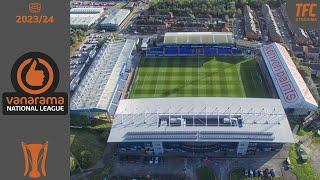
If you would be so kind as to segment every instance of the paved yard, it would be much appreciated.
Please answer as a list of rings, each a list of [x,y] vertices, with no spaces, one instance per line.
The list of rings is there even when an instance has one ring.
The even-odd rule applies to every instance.
[[[131,159],[129,163],[127,160],[118,160],[114,162],[111,171],[111,175],[116,176],[120,175],[125,176],[133,177],[141,175],[141,176],[152,175],[166,175],[170,174],[174,176],[184,177],[185,179],[189,179],[193,180],[196,179],[196,169],[203,167],[209,167],[214,170],[215,174],[218,179],[224,180],[229,179],[229,172],[233,169],[239,168],[254,169],[260,169],[271,168],[275,170],[276,176],[285,176],[285,179],[291,180],[296,178],[291,172],[284,170],[283,163],[287,156],[286,147],[283,151],[271,156],[266,157],[250,158],[211,158],[205,161],[201,158],[185,158],[169,157],[165,157],[160,160],[159,164],[149,164],[148,158],[139,158],[132,160]]]

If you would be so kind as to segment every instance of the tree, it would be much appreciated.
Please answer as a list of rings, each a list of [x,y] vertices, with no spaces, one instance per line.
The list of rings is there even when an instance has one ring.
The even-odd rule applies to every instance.
[[[83,150],[85,151],[82,151],[80,155],[81,157],[80,156],[80,161],[81,167],[86,168],[88,168],[92,163],[93,156],[91,152],[87,150]]]
[[[311,77],[311,72],[312,74],[311,68],[308,67],[303,65],[300,65],[299,68],[299,70],[303,77]]]
[[[71,116],[71,120],[70,123],[71,125],[80,126],[87,126],[89,123],[89,121],[87,117],[85,116]]]
[[[101,48],[104,43],[106,42],[106,38],[103,38],[99,39],[99,40],[97,44],[97,48]]]
[[[208,23],[208,28],[209,30],[213,30],[214,26],[214,24],[210,23],[209,25]]]
[[[70,44],[72,45],[76,43],[77,41],[76,37],[74,36],[70,36]]]
[[[71,174],[75,172],[77,168],[77,160],[72,156],[70,156],[70,170]]]
[[[237,10],[237,14],[240,15],[242,14],[242,11],[239,7]]]

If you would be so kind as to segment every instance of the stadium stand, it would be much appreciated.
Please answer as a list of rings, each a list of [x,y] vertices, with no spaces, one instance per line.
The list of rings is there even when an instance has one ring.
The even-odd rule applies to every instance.
[[[236,47],[235,47],[232,33],[228,32],[171,32],[165,34],[163,45],[159,47],[149,47],[146,52],[147,56],[226,56],[241,55],[242,51]]]
[[[132,52],[135,45],[135,40],[123,40],[110,43],[107,45],[105,44],[97,55],[89,68],[87,73],[84,77],[79,86],[76,90],[71,98],[71,103],[70,105],[72,113],[83,113],[91,117],[95,112],[101,113],[99,112],[105,113],[110,116],[114,115],[117,105],[120,99],[121,93],[131,67]]]
[[[233,35],[231,32],[169,32],[165,34],[164,40],[164,44],[213,44],[234,44]]]
[[[268,45],[264,45],[260,50],[265,64],[268,70],[273,82],[275,88],[280,98],[284,108],[292,113],[299,115],[303,115],[308,114],[318,108],[318,104],[312,95],[306,84],[287,51],[283,46],[277,43],[273,43]]]
[[[108,142],[117,143],[120,148],[121,153],[131,152],[129,153],[145,154],[148,146],[151,150],[150,154],[171,154],[173,151],[181,154],[209,152],[213,154],[219,154],[228,151],[232,155],[243,155],[275,151],[279,151],[284,143],[293,143],[293,136],[285,112],[279,99],[247,98],[200,97],[181,97],[179,98],[156,98],[124,99],[120,101],[110,133]]]

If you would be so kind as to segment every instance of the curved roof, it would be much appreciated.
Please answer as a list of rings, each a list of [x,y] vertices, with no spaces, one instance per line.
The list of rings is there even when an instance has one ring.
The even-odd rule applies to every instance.
[[[232,44],[234,43],[233,34],[230,32],[167,32],[169,33],[165,33],[164,42],[164,44]]]
[[[266,45],[261,48],[261,52],[265,63],[275,85],[276,89],[284,107],[285,108],[305,109],[308,111],[312,111],[317,109],[318,105],[315,100],[302,77],[295,65],[286,49],[278,43],[271,43],[273,44]]]
[[[238,142],[242,141],[257,142],[272,142],[287,143],[293,142],[293,137],[286,115],[279,99],[247,98],[236,98],[232,97],[228,98],[220,97],[180,97],[176,98],[154,98],[126,99],[120,100],[115,116],[109,137],[108,142],[160,141],[199,141],[208,142],[212,141],[221,142]],[[225,123],[223,119],[232,117],[237,118],[242,120]],[[172,123],[180,118],[183,119],[181,123]]]

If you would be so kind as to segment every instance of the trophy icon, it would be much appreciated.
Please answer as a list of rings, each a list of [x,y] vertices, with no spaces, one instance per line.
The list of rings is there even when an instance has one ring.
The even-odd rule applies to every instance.
[[[39,144],[28,144],[24,142],[21,142],[23,152],[24,156],[25,165],[24,176],[28,176],[27,175],[31,178],[38,178],[42,176],[46,176],[46,160],[48,148],[48,141],[43,142],[45,143]],[[31,169],[30,167],[31,165]],[[39,167],[40,165],[40,169]],[[40,172],[41,170],[41,174]],[[29,171],[29,175],[28,173]]]

